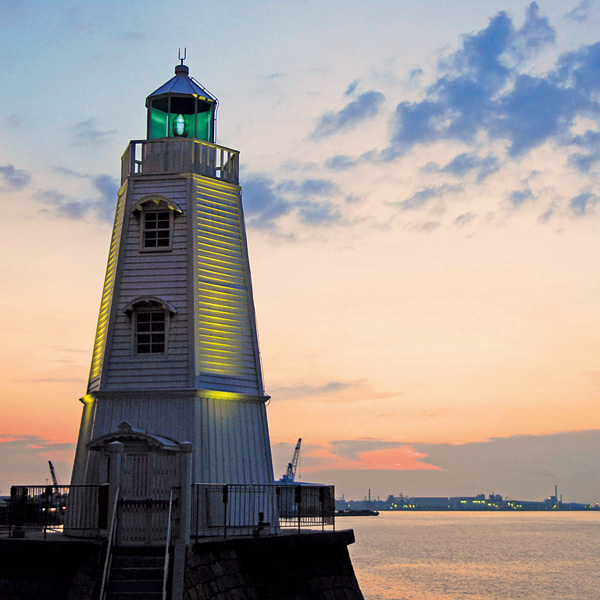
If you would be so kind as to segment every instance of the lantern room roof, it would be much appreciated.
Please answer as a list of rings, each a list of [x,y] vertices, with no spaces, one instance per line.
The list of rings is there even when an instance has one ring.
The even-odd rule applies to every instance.
[[[211,102],[216,103],[217,99],[213,96],[197,82],[189,76],[189,68],[182,64],[175,67],[175,76],[152,93],[147,97],[146,104],[147,106],[150,99],[155,97],[169,94],[178,95],[188,95],[197,97]]]

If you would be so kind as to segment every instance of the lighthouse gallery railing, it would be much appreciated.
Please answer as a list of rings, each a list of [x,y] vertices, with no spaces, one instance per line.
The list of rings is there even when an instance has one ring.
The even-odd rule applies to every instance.
[[[213,178],[219,179],[225,182],[238,185],[239,179],[239,152],[235,150],[193,138],[165,138],[152,140],[132,140],[122,156],[121,171],[121,184],[130,176],[139,174],[148,175],[174,173],[192,173]]]

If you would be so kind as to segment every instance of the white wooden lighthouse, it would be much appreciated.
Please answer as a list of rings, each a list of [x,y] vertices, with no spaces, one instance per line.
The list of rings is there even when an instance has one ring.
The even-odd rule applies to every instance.
[[[74,484],[102,484],[111,478],[111,443],[120,443],[130,494],[143,497],[176,484],[177,456],[183,444],[192,449],[191,474],[193,483],[272,484],[273,476],[262,376],[238,171],[238,151],[214,144],[217,100],[189,76],[188,67],[182,64],[175,67],[175,76],[147,98],[147,140],[131,141],[122,158],[121,179],[87,393],[82,399],[84,406],[72,478]]]

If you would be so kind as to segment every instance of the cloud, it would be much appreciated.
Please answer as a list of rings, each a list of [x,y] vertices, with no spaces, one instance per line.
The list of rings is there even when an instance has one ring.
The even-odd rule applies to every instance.
[[[441,223],[438,221],[434,221],[416,222],[412,221],[406,224],[406,228],[413,232],[424,233],[430,233],[441,226]]]
[[[566,19],[574,21],[580,23],[584,22],[588,18],[590,10],[595,0],[582,0],[581,2],[565,15]]]
[[[477,216],[473,213],[469,212],[470,213],[464,213],[455,218],[454,223],[456,225],[460,227],[466,226],[467,225],[473,221],[476,217]]]
[[[355,167],[358,163],[358,160],[350,157],[346,155],[336,155],[326,160],[326,167],[332,170],[337,171],[341,171],[348,170]]]
[[[302,463],[315,480],[336,484],[336,495],[359,499],[363,497],[366,489],[371,489],[373,496],[403,493],[409,496],[433,496],[444,497],[496,493],[517,500],[541,500],[553,493],[556,484],[565,502],[595,502],[598,496],[598,481],[600,474],[600,429],[542,435],[520,435],[462,444],[435,444],[412,442],[392,442],[388,440],[335,440],[319,448],[314,448]]]
[[[375,391],[365,378],[352,381],[331,381],[324,383],[312,385],[303,383],[291,384],[283,384],[271,386],[269,392],[275,400],[293,400],[302,399],[319,401],[325,398],[327,402],[354,402],[397,397],[404,394],[400,392]]]
[[[286,181],[278,185],[278,191],[283,193],[290,192],[304,198],[311,196],[328,196],[338,191],[337,185],[330,181],[319,179],[308,179],[299,183],[292,181]]]
[[[384,161],[387,159],[379,154],[373,149],[362,154],[356,158],[353,158],[347,155],[336,155],[326,160],[325,165],[328,169],[335,171],[343,171],[351,169],[362,163],[372,163]]]
[[[75,200],[65,194],[54,189],[40,191],[36,196],[46,207],[42,212],[52,212],[58,217],[76,220],[81,220],[91,217],[109,223],[113,221],[116,199],[119,186],[117,180],[108,175],[99,175],[94,177],[86,176],[98,193],[97,197],[85,200]],[[81,176],[75,173],[70,173],[75,176]]]
[[[119,186],[118,180],[106,174],[102,174],[92,178],[93,185],[100,194],[100,196],[96,203],[96,211],[100,219],[106,222],[112,222],[114,216],[117,197]]]
[[[354,460],[360,460],[360,455],[366,452],[370,452],[384,449],[397,448],[400,444],[396,442],[370,438],[355,440],[337,440],[330,442],[333,453],[343,458]]]
[[[463,187],[460,185],[453,185],[445,184],[441,186],[426,188],[417,192],[407,199],[399,202],[394,202],[389,204],[396,206],[402,210],[412,210],[421,208],[435,199],[441,199],[446,193],[460,191]]]
[[[30,183],[31,175],[27,172],[23,170],[17,169],[11,164],[7,164],[5,165],[0,165],[0,181],[3,183],[0,186],[0,192],[7,191],[15,191],[23,189]]]
[[[598,196],[592,193],[581,193],[570,200],[569,206],[571,211],[578,216],[583,216],[591,213],[596,205],[600,200]]]
[[[318,225],[339,223],[342,219],[342,214],[339,208],[330,202],[316,202],[308,203],[299,206],[298,213],[301,221],[308,225]]]
[[[384,95],[379,92],[373,91],[369,91],[361,94],[338,112],[330,111],[321,116],[317,126],[313,132],[311,137],[316,138],[329,136],[343,130],[351,129],[364,120],[374,117],[378,112],[384,100]],[[357,82],[353,82],[346,91],[346,95],[350,95],[354,93]]]
[[[499,160],[495,156],[489,155],[482,158],[474,153],[461,153],[448,163],[442,167],[434,163],[429,163],[422,169],[426,172],[436,172],[447,173],[459,177],[463,177],[472,172],[476,172],[476,180],[480,182],[484,181],[487,177],[498,171],[500,167]]]
[[[333,469],[340,471],[388,471],[439,470],[438,466],[423,461],[428,455],[416,450],[410,445],[397,442],[368,438],[355,440],[335,440],[323,445],[314,445],[309,448],[305,448],[302,464],[306,473],[317,473],[324,470]]]
[[[329,225],[343,222],[343,216],[338,206],[332,202],[329,198],[340,194],[339,186],[328,180],[311,178],[300,181],[287,180],[277,184],[272,179],[262,176],[246,177],[243,189],[243,203],[248,225],[260,229],[276,228],[278,220],[290,214],[295,214],[299,221],[307,225]],[[317,200],[313,198],[326,198]]]
[[[3,466],[0,476],[0,491],[4,496],[9,493],[11,485],[35,484],[43,485],[50,477],[48,465],[48,460],[52,460],[61,484],[67,484],[70,476],[75,444],[71,443],[54,442],[38,436],[30,435],[16,435],[0,434],[0,462]]]
[[[81,146],[92,147],[102,145],[110,140],[117,131],[118,130],[101,130],[98,126],[97,122],[95,118],[91,118],[84,121],[80,121],[73,126],[74,134],[71,141],[73,146]]]
[[[291,203],[281,197],[276,191],[273,181],[265,177],[247,177],[244,183],[243,190],[243,203],[245,214],[248,220],[248,225],[261,229],[272,227],[275,221],[281,217],[289,214],[293,207]]]
[[[541,76],[532,75],[525,70],[526,62],[546,46],[554,42],[555,34],[547,19],[539,14],[537,3],[531,3],[527,9],[525,21],[520,29],[515,28],[510,17],[503,11],[491,19],[487,27],[463,38],[462,46],[455,54],[438,66],[438,78],[426,91],[426,98],[416,102],[400,102],[396,108],[390,146],[383,154],[391,158],[408,151],[417,144],[425,144],[444,139],[453,139],[475,144],[484,132],[490,139],[507,142],[509,157],[519,157],[550,139],[561,145],[569,144],[568,136],[577,116],[599,118],[600,110],[596,95],[600,88],[600,44],[590,45],[559,56],[553,69]]]
[[[576,136],[571,140],[571,144],[587,150],[587,154],[579,153],[574,153],[570,155],[568,162],[583,172],[589,172],[600,157],[600,132],[588,130],[584,134]]]
[[[524,190],[513,191],[509,196],[509,200],[513,207],[518,207],[527,201],[534,199],[534,194],[528,189]]]
[[[354,80],[348,87],[345,92],[344,95],[352,97],[354,95],[357,88],[359,82],[358,80]]]
[[[585,485],[586,481],[597,482],[600,456],[600,430],[537,435],[519,435],[506,438],[493,438],[488,441],[456,445],[444,444],[413,444],[416,449],[427,454],[430,461],[440,466],[464,489],[476,489],[488,492],[495,491],[521,499],[538,499],[544,489],[552,492],[554,484],[567,489],[570,501],[581,501],[597,497],[596,485]]]
[[[311,385],[303,384],[287,386],[276,386],[271,389],[271,395],[279,400],[289,400],[294,399],[319,397],[326,395],[338,394],[345,391],[359,388],[359,382],[347,382],[331,381],[324,384],[318,385]]]

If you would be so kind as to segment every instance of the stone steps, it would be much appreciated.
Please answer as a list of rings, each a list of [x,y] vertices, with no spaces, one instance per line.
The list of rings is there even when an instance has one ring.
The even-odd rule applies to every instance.
[[[162,600],[163,577],[164,557],[150,554],[121,554],[117,552],[113,556],[107,592],[107,600]]]

